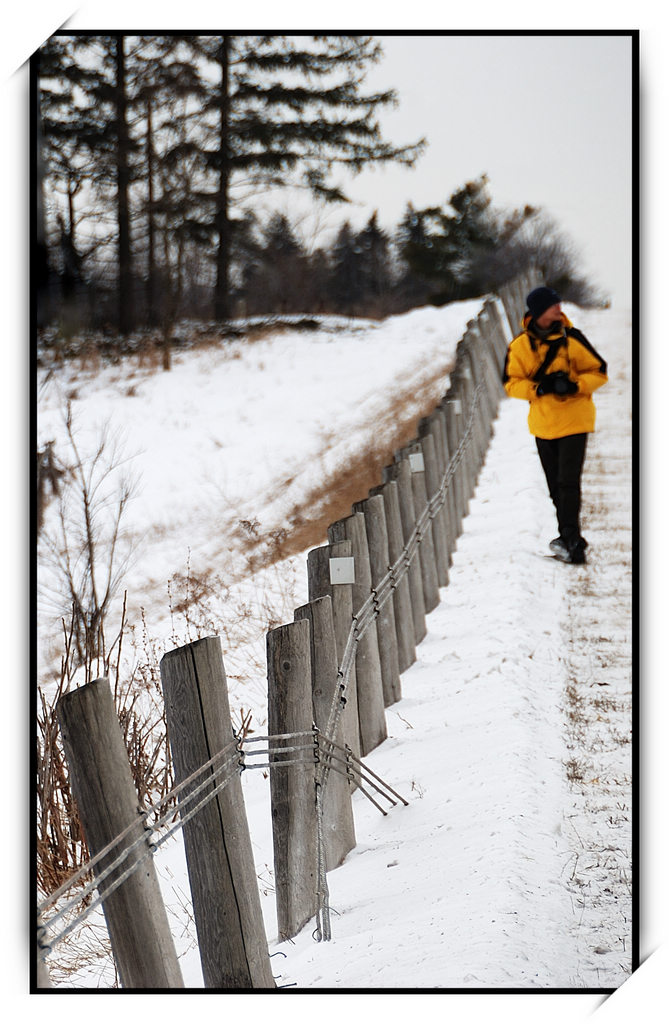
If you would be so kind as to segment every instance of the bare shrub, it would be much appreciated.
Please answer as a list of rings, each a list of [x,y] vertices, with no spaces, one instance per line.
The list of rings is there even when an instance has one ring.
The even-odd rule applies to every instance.
[[[37,521],[36,526],[38,535],[42,528],[46,507],[50,500],[60,494],[61,480],[65,474],[65,470],[59,463],[54,451],[55,441],[45,442],[43,449],[37,451],[36,466],[36,515]]]
[[[68,450],[62,457],[64,468],[60,474],[56,513],[42,531],[40,569],[42,596],[57,608],[60,618],[72,609],[72,644],[80,665],[89,665],[98,656],[100,640],[111,604],[119,589],[131,552],[131,540],[122,530],[124,514],[133,492],[133,482],[127,473],[121,473],[127,461],[108,427],[104,427],[91,452],[83,451],[77,439],[70,404],[64,416]]]
[[[249,569],[254,572],[327,541],[327,529],[330,524],[350,514],[352,505],[366,496],[369,490],[380,482],[383,468],[394,460],[394,453],[416,437],[418,422],[444,392],[444,379],[451,366],[443,364],[434,368],[417,384],[412,384],[396,393],[376,421],[373,435],[362,451],[348,454],[346,462],[308,491],[286,515],[286,526],[262,531],[256,522],[240,521],[236,533],[247,553]],[[334,434],[325,444],[334,443]]]
[[[57,719],[57,705],[62,696],[79,683],[84,684],[105,676],[109,680],[139,802],[145,803],[162,798],[171,790],[173,778],[171,760],[166,739],[166,725],[156,652],[149,648],[145,635],[145,658],[136,660],[137,668],[126,675],[122,658],[124,636],[129,632],[126,621],[124,600],[120,629],[112,644],[107,644],[103,630],[99,629],[96,639],[97,657],[85,665],[83,677],[74,645],[75,623],[74,610],[69,624],[63,624],[63,650],[59,682],[48,692],[40,688],[37,715],[37,883],[40,891],[49,895],[67,881],[88,859],[88,850],[73,796]]]

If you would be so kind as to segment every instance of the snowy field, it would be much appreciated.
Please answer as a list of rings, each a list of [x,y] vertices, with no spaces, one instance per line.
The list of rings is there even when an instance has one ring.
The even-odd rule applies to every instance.
[[[609,363],[610,382],[595,395],[599,425],[589,447],[584,478],[584,531],[590,542],[588,566],[568,567],[545,557],[556,526],[533,442],[526,429],[526,404],[505,399],[439,607],[432,614],[415,663],[402,677],[402,700],[387,710],[388,740],[365,761],[409,802],[384,817],[358,793],[354,799],[357,846],[329,879],[333,941],[316,944],[309,925],[292,942],[277,944],[267,783],[257,772],[243,776],[267,930],[277,982],[294,990],[560,990],[594,991],[619,987],[631,969],[631,500],[631,325],[627,313],[565,309]],[[264,637],[269,622],[291,622],[294,608],[306,602],[306,551],[250,578],[246,573],[242,521],[255,534],[279,530],[296,499],[366,445],[397,388],[418,385],[432,366],[445,368],[428,411],[448,385],[447,369],[457,342],[480,303],[465,303],[374,323],[333,322],[317,335],[289,332],[177,356],[170,374],[128,363],[102,370],[40,372],[38,441],[62,440],[62,408],[69,397],[83,443],[93,443],[102,423],[110,421],[139,480],[127,520],[136,551],[124,578],[132,624],[142,614],[156,652],[212,631],[221,631],[233,707],[249,709],[260,724],[265,712]],[[188,888],[179,842],[162,851],[157,864],[178,935],[185,983],[194,988],[202,985],[191,925],[178,894]],[[170,609],[170,594],[179,574],[206,579],[210,592],[202,618],[184,621]],[[40,664],[46,673],[57,655],[54,596],[41,593]],[[77,983],[107,986],[109,977],[102,971]],[[44,568],[40,584],[49,591],[49,572]],[[462,1013],[473,1020],[471,996]]]

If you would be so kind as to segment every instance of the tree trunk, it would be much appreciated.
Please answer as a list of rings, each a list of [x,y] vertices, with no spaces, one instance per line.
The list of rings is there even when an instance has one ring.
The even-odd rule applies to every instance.
[[[220,163],[216,218],[216,225],[218,234],[217,269],[214,316],[216,320],[227,320],[230,316],[229,287],[230,239],[230,225],[228,207],[228,198],[230,171],[230,165],[228,145],[229,119],[229,58],[230,36],[223,35],[219,55],[221,71],[220,98],[220,140],[219,157]]]
[[[147,249],[147,301],[149,325],[153,326],[156,322],[156,260],[155,251],[156,247],[154,178],[154,165],[155,159],[153,139],[153,97],[148,95],[146,102],[147,129],[146,134],[147,182]]]
[[[127,120],[127,108],[125,70],[124,36],[120,33],[116,38],[116,81],[115,85],[116,101],[117,153],[117,207],[118,229],[119,282],[118,303],[118,323],[121,335],[129,333],[133,323],[131,253],[129,215],[129,177],[128,156],[129,142]]]

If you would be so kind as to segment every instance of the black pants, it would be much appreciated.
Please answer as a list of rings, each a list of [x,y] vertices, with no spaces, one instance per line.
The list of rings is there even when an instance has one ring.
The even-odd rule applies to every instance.
[[[583,543],[580,531],[581,476],[586,450],[587,434],[583,433],[550,440],[536,438],[538,452],[546,478],[550,495],[556,510],[560,537],[570,549],[575,545]]]

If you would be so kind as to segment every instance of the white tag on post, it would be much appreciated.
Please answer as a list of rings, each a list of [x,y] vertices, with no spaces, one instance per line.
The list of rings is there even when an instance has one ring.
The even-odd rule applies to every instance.
[[[412,473],[424,472],[425,470],[423,452],[416,452],[414,453],[410,453],[409,460]]]
[[[337,584],[351,584],[355,583],[354,557],[337,557],[329,559],[330,577],[330,583],[334,585]]]

